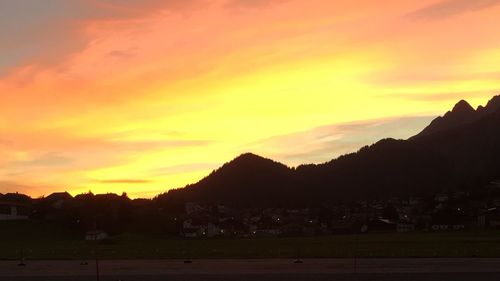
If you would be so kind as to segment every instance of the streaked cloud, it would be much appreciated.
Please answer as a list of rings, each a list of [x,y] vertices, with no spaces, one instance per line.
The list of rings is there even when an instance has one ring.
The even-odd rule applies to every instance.
[[[500,72],[481,72],[475,73],[467,72],[455,73],[451,72],[446,69],[438,69],[429,67],[429,69],[395,69],[392,71],[388,71],[371,75],[370,80],[377,84],[406,85],[427,83],[432,82],[448,82],[470,80],[468,81],[479,80],[500,80]]]
[[[108,184],[125,184],[123,183],[130,184],[140,184],[149,183],[153,182],[151,180],[139,179],[110,179],[106,180],[98,180],[98,182]]]
[[[4,180],[0,181],[0,193],[4,194],[6,193],[23,192],[27,192],[33,190],[33,187],[27,186],[16,182],[10,181],[2,181]]]
[[[4,180],[0,180],[0,193],[4,194],[7,193],[25,193],[32,194],[37,197],[50,194],[54,190],[65,190],[61,187],[54,186],[48,185],[43,185],[39,184],[29,185],[19,182]]]
[[[12,145],[12,141],[7,140],[3,139],[0,139],[0,146],[10,146]]]
[[[397,139],[405,139],[414,135],[427,125],[436,116],[417,116],[413,117],[408,117],[358,121],[340,124],[336,124],[319,127],[304,131],[285,135],[275,136],[258,142],[250,146],[257,151],[262,151],[265,155],[296,166],[302,164],[326,162],[341,155],[356,151],[363,146],[371,144],[381,139],[389,137]]]
[[[32,159],[19,161],[15,161],[8,163],[7,167],[14,168],[22,168],[45,167],[64,166],[69,165],[75,161],[74,159],[67,157],[62,156],[55,153],[45,153]]]
[[[457,15],[465,13],[477,11],[498,5],[500,4],[500,0],[446,0],[444,1],[440,1],[438,2],[412,12],[407,15],[408,18],[422,20],[438,20],[443,19]]]
[[[114,50],[109,52],[108,55],[108,56],[116,58],[125,59],[134,57],[137,53],[137,49],[133,48],[129,48],[131,49],[119,50]]]
[[[477,91],[455,92],[431,93],[430,94],[422,93],[418,94],[414,93],[396,93],[381,95],[380,98],[391,98],[413,100],[418,101],[433,102],[444,101],[457,102],[457,100],[476,98],[480,98],[489,97],[500,94],[500,88],[494,90]]]
[[[232,8],[260,8],[267,7],[271,5],[281,4],[282,3],[291,0],[230,0],[226,2],[226,6]]]
[[[201,162],[199,163],[191,163],[176,165],[168,166],[155,169],[151,171],[152,176],[153,175],[171,175],[195,171],[206,171],[210,169],[214,169],[218,167],[220,163],[213,162],[215,163],[209,163]]]
[[[9,0],[0,2],[0,38],[9,39],[1,42],[0,47],[0,76],[20,64],[41,64],[56,65],[71,54],[84,50],[93,39],[82,32],[82,28],[87,22],[94,21],[104,22],[109,21],[132,20],[141,17],[159,15],[162,11],[177,12],[183,12],[187,9],[194,9],[204,2],[199,0],[172,0],[168,1],[148,0],[141,1],[133,0],[116,1],[112,0],[103,0],[91,1],[77,0],[73,1],[57,0],[36,1],[28,0]],[[31,44],[34,40],[37,44]]]

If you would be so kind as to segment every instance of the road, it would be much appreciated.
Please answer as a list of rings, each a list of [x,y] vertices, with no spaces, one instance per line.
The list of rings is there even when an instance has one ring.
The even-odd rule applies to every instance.
[[[318,281],[329,280],[349,281],[354,280],[358,281],[369,280],[381,281],[424,280],[456,281],[481,280],[500,280],[500,259],[452,258],[420,259],[407,258],[399,259],[388,259],[358,259],[355,263],[354,259],[306,259],[301,263],[296,263],[292,260],[284,259],[232,260],[194,260],[190,263],[185,263],[181,260],[107,260],[99,262],[100,281],[199,281],[266,281],[283,280],[296,281],[309,280]],[[94,261],[87,261],[89,265],[80,265],[80,261],[55,261],[26,261],[26,267],[18,266],[16,261],[0,261],[0,280],[21,281],[31,280],[36,281],[79,281],[96,280],[96,269]]]

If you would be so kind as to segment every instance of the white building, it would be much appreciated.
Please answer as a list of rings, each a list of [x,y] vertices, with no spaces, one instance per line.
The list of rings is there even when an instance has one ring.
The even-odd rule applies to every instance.
[[[24,204],[11,202],[0,201],[0,220],[27,220],[28,218],[28,208]]]
[[[94,230],[86,232],[85,239],[85,240],[90,241],[99,241],[107,239],[109,237],[107,233],[103,231],[99,230]]]

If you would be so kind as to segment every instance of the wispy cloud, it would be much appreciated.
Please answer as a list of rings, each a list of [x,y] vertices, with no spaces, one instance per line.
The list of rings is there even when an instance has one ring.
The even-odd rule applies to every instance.
[[[305,131],[284,135],[277,136],[260,141],[250,146],[253,151],[261,152],[265,155],[279,160],[290,165],[296,165],[308,163],[319,163],[327,161],[346,153],[355,152],[363,146],[373,143],[381,139],[389,137],[400,139],[405,139],[417,133],[436,116],[416,116],[414,117],[407,117],[373,120],[368,120],[318,127]]]
[[[407,14],[407,18],[419,20],[438,20],[443,19],[457,15],[461,14],[480,10],[488,8],[500,4],[500,0],[447,0],[445,1],[441,1],[436,3],[417,10]]]
[[[53,192],[57,189],[51,186],[39,185],[40,184],[30,185],[26,184],[15,181],[5,180],[0,180],[0,193],[13,193],[17,192],[22,193],[36,193],[41,194],[39,195],[45,194],[48,192]]]
[[[392,98],[409,100],[420,101],[432,102],[441,101],[450,101],[455,102],[462,99],[481,98],[487,98],[500,92],[500,88],[498,89],[487,90],[481,91],[468,91],[452,92],[430,93],[431,94],[421,93],[417,94],[413,93],[394,93],[382,95],[379,95],[379,97],[384,98]]]
[[[189,172],[208,170],[217,168],[221,163],[208,163],[202,162],[200,163],[192,163],[176,165],[168,166],[152,170],[151,173],[152,174],[156,176],[161,176],[177,174]]]
[[[31,159],[19,161],[14,161],[9,163],[9,168],[40,168],[51,167],[64,166],[72,164],[76,160],[69,157],[62,156],[55,153],[45,153],[35,157]]]
[[[1,193],[18,192],[30,189],[30,187],[23,184],[18,183],[13,181],[10,181],[0,180],[0,189]]]
[[[134,133],[124,134],[119,134],[121,133],[87,137],[69,134],[59,130],[39,130],[26,133],[9,133],[9,139],[0,139],[0,145],[9,146],[9,151],[27,151],[32,152],[45,151],[45,155],[53,155],[49,151],[85,151],[83,152],[107,150],[109,151],[126,152],[143,151],[159,149],[166,149],[182,147],[189,147],[202,146],[215,143],[215,140],[195,139],[169,138],[171,136],[165,135],[165,138],[148,138],[128,139],[125,137],[135,136]]]
[[[214,142],[207,140],[172,139],[166,140],[150,138],[133,140],[117,139],[107,136],[84,137],[67,135],[61,132],[51,131],[26,134],[10,134],[10,140],[5,140],[6,145],[0,144],[0,178],[10,179],[22,181],[28,179],[44,179],[49,184],[53,178],[65,178],[61,175],[76,171],[82,178],[88,171],[119,166],[141,155],[154,154],[184,148],[205,146]],[[93,183],[106,184],[120,183],[125,184],[142,183],[146,184],[153,182],[141,180],[114,178],[115,175],[106,175],[102,181],[93,181]],[[119,137],[123,138],[126,136],[118,133]],[[72,175],[65,180],[71,180]],[[172,171],[177,170],[172,167]],[[178,172],[182,168],[177,168]],[[90,175],[90,179],[95,178]]]
[[[129,48],[127,49],[119,50],[115,50],[108,52],[108,57],[123,59],[127,59],[136,56],[138,50],[136,49],[138,48]]]
[[[412,85],[425,83],[442,82],[448,82],[470,80],[468,81],[477,80],[496,80],[500,81],[500,72],[498,71],[468,72],[470,73],[453,71],[449,69],[441,69],[427,65],[427,67],[422,69],[418,68],[413,68],[405,69],[401,67],[384,71],[377,73],[371,73],[367,80],[376,84],[383,85]]]
[[[12,141],[4,139],[0,139],[0,146],[11,146],[13,144]]]
[[[0,1],[0,38],[10,38],[2,41],[0,48],[0,76],[7,74],[9,70],[21,66],[28,62],[46,65],[54,65],[63,60],[66,56],[83,50],[92,39],[87,37],[81,29],[83,23],[91,21],[125,21],[153,15],[166,11],[173,13],[185,13],[186,9],[195,9],[204,3],[202,0],[173,0],[169,1],[151,0],[126,0],[122,1],[110,0],[100,0],[94,1],[76,0],[72,1],[58,0],[37,1],[22,0],[18,1]],[[36,40],[36,44],[30,43]]]
[[[109,179],[107,180],[98,180],[97,182],[101,183],[112,184],[141,184],[154,182],[150,180],[140,179]]]
[[[119,147],[123,149],[131,151],[131,150],[135,150],[142,151],[152,149],[165,149],[183,147],[187,147],[202,146],[209,145],[215,142],[211,140],[149,140],[151,141],[145,140],[139,141],[111,141],[107,143],[113,147]]]
[[[226,2],[226,6],[232,8],[260,8],[265,7],[279,3],[284,2],[291,1],[289,0],[228,0],[230,1]]]

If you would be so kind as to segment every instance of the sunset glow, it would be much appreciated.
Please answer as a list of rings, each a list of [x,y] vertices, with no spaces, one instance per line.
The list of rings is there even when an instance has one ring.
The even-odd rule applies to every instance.
[[[0,112],[0,192],[25,192],[35,197],[66,190],[74,195],[85,191],[127,193],[132,197],[147,197],[197,181],[214,169],[242,153],[249,151],[294,166],[304,163],[321,163],[386,137],[406,138],[419,132],[432,118],[447,111],[461,98],[477,107],[500,91],[500,1],[492,0],[353,1],[335,0],[196,0],[146,1],[82,0],[15,1],[0,2],[0,94],[2,105]]]

